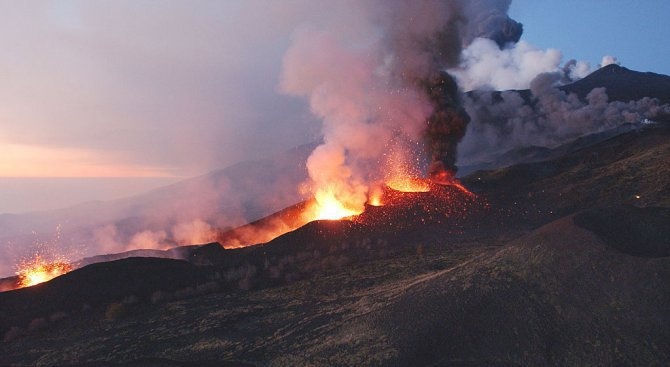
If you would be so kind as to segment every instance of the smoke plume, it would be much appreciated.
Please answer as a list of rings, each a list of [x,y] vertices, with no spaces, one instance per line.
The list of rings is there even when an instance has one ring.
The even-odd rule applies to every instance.
[[[660,105],[658,100],[650,98],[627,102],[609,101],[605,88],[594,88],[582,101],[576,94],[563,92],[557,86],[563,77],[562,72],[539,74],[530,84],[530,96],[524,95],[517,91],[505,91],[498,94],[484,91],[471,93],[464,100],[464,105],[472,120],[465,138],[459,148],[459,162],[466,164],[487,161],[507,151],[528,146],[553,147],[566,143],[583,135],[600,132],[615,128],[626,123],[634,123],[657,116],[670,113],[670,105]]]
[[[490,38],[500,47],[518,41],[523,27],[505,15],[511,2],[507,0],[455,1],[379,1],[343,2],[350,10],[345,13],[348,19],[331,19],[320,24],[306,24],[295,32],[291,46],[285,55],[280,89],[285,93],[308,98],[312,112],[323,121],[324,144],[316,148],[308,160],[307,166],[311,181],[309,188],[317,199],[336,199],[352,210],[362,210],[370,183],[381,179],[386,171],[398,163],[388,161],[388,152],[399,149],[396,143],[425,141],[430,162],[429,174],[434,175],[455,169],[456,144],[462,139],[469,119],[460,105],[459,90],[455,81],[443,69],[457,66],[462,48],[481,36]],[[406,152],[406,157],[414,157],[416,152]],[[417,164],[410,158],[406,158],[406,164]],[[418,144],[400,144],[405,147],[416,147]]]

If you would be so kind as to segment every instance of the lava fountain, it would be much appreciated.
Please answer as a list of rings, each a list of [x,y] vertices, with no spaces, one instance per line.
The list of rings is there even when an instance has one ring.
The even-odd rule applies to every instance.
[[[39,254],[35,254],[32,258],[21,262],[18,266],[18,270],[16,273],[19,279],[18,284],[18,288],[28,287],[48,281],[56,277],[67,273],[74,269],[73,267],[69,262],[64,259],[57,259],[49,260]]]

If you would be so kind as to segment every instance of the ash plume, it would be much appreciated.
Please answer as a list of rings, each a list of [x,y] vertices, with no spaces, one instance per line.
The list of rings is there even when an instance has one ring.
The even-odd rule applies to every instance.
[[[454,171],[456,145],[463,137],[468,119],[460,104],[459,90],[454,80],[444,70],[457,65],[463,48],[479,37],[489,37],[500,46],[518,41],[523,26],[507,17],[510,0],[454,1],[394,1],[339,2],[330,6],[346,6],[348,12],[330,11],[334,16],[325,21],[303,25],[294,35],[293,43],[285,55],[280,89],[285,93],[309,98],[312,112],[323,122],[324,144],[318,147],[308,159],[307,166],[311,180],[309,189],[318,199],[319,193],[336,198],[350,208],[363,209],[370,183],[381,178],[388,164],[384,158],[396,136],[400,135],[411,141],[424,141],[429,151],[430,173],[438,171]],[[339,18],[338,14],[346,14],[346,18]]]
[[[602,132],[627,123],[637,123],[646,119],[652,120],[658,116],[670,114],[670,105],[660,103],[657,99],[646,97],[636,101],[623,102],[609,100],[606,88],[596,88],[589,92],[582,101],[575,93],[568,93],[557,88],[564,74],[557,72],[540,74],[530,83],[530,97],[522,95],[519,91],[504,91],[496,98],[493,93],[484,91],[474,92],[464,98],[464,106],[472,120],[468,127],[468,132],[459,148],[459,162],[466,164],[487,161],[500,154],[515,149],[532,146],[553,148],[587,134]]]
[[[466,19],[468,19],[468,31],[465,36],[464,41],[466,45],[471,43],[476,38],[484,38],[492,40],[501,48],[511,43],[517,43],[523,32],[523,28],[522,24],[508,17],[507,13],[511,4],[512,0],[475,0],[466,3],[465,9]]]
[[[429,176],[436,178],[448,171],[452,176],[456,171],[456,151],[457,145],[465,135],[467,125],[470,118],[461,105],[458,87],[454,79],[445,72],[441,72],[425,82],[426,92],[434,108],[432,115],[428,118],[426,133],[427,140],[426,144],[429,151],[431,163],[428,172]]]

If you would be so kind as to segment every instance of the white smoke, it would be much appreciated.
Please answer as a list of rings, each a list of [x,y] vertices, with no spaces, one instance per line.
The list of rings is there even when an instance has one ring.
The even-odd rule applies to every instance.
[[[608,55],[607,55],[603,57],[600,63],[600,67],[605,67],[605,66],[614,64],[616,65],[620,65],[620,62],[619,62],[617,57]]]
[[[556,49],[540,49],[522,40],[517,43],[510,43],[501,48],[492,39],[478,38],[463,50],[458,66],[448,70],[457,80],[460,87],[466,91],[477,90],[512,90],[527,89],[534,78],[543,73],[564,72],[563,82],[571,82],[582,78],[594,71],[588,62],[571,60],[562,65],[563,53]]]

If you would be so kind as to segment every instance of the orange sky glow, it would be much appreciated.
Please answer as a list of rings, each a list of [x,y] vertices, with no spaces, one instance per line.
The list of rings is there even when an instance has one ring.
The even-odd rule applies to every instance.
[[[0,177],[130,177],[175,177],[174,173],[165,168],[133,165],[123,164],[102,156],[99,152],[84,149],[47,147],[32,145],[26,145],[0,142]]]

